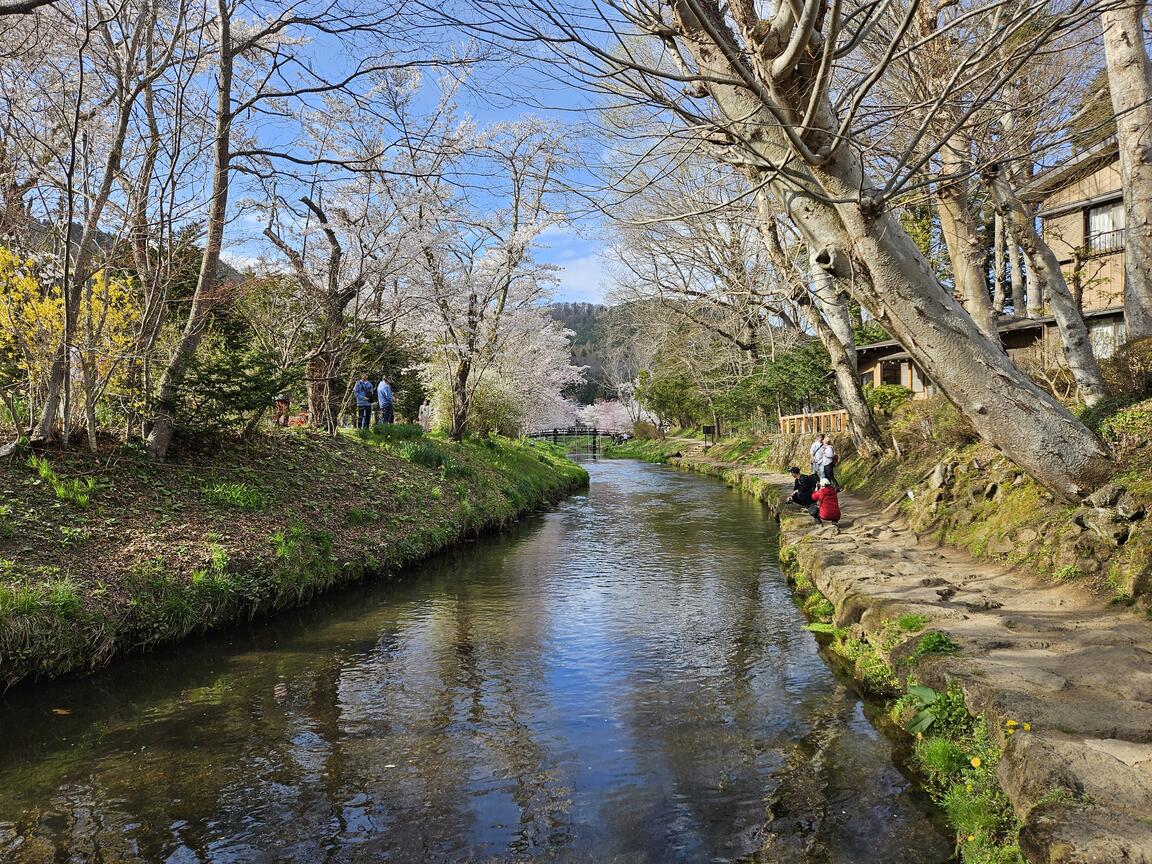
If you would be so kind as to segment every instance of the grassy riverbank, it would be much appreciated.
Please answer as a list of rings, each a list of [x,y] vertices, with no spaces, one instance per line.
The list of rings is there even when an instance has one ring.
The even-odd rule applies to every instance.
[[[367,576],[385,576],[446,546],[502,526],[587,484],[587,473],[551,445],[495,440],[455,443],[420,437],[406,427],[395,427],[390,436],[328,438],[294,430],[261,435],[253,440],[177,452],[165,464],[153,464],[136,448],[121,447],[96,455],[78,452],[25,453],[0,464],[0,688],[22,680],[99,667],[119,653],[182,638],[188,634],[295,605],[335,585]]]

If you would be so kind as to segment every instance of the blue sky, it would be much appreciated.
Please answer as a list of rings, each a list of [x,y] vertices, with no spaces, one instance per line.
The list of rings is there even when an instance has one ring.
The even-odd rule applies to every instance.
[[[564,70],[520,63],[475,69],[457,97],[461,110],[483,125],[512,120],[531,114],[571,127],[574,140],[582,138],[582,123],[595,108],[594,98],[570,81]],[[586,205],[571,223],[552,225],[542,236],[537,258],[558,268],[555,300],[565,302],[602,302],[608,286],[600,217],[588,214]],[[278,257],[261,236],[263,222],[253,213],[243,213],[229,225],[223,257],[238,269],[255,263],[262,255],[276,261]],[[313,57],[326,57],[316,65],[324,73],[338,78],[337,69],[351,59],[344,45],[329,52],[322,45],[322,39],[311,44]],[[427,73],[429,107],[436,100],[435,72]],[[576,174],[569,180],[595,188],[596,182],[592,174]],[[253,189],[235,190],[234,203],[250,197]],[[283,135],[292,136],[296,131],[291,121],[283,127]],[[596,143],[584,140],[585,147],[596,147]]]

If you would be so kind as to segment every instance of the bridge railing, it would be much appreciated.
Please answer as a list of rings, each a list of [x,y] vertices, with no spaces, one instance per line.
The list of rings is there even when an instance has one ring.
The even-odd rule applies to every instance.
[[[785,434],[793,434],[829,432],[848,432],[848,415],[844,409],[834,411],[792,415],[784,415],[779,417],[779,432]]]
[[[533,431],[525,434],[526,438],[580,437],[614,437],[632,434],[625,430],[603,429],[596,427],[578,427],[560,427]]]

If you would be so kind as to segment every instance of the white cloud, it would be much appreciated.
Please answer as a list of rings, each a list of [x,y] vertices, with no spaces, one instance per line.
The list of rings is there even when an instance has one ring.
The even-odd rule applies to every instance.
[[[605,260],[599,255],[594,253],[578,257],[571,260],[553,262],[561,269],[556,275],[559,283],[556,290],[556,300],[566,302],[603,302],[605,291],[604,283],[608,273]]]

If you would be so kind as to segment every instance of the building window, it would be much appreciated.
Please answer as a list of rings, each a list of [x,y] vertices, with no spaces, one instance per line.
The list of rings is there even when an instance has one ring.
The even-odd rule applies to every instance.
[[[906,386],[907,382],[906,368],[906,364],[900,361],[887,360],[882,362],[881,367],[881,385],[901,385]]]
[[[1123,232],[1125,225],[1125,214],[1123,200],[1119,200],[1091,207],[1086,210],[1085,246],[1089,253],[1100,254],[1122,250],[1124,246]]]

